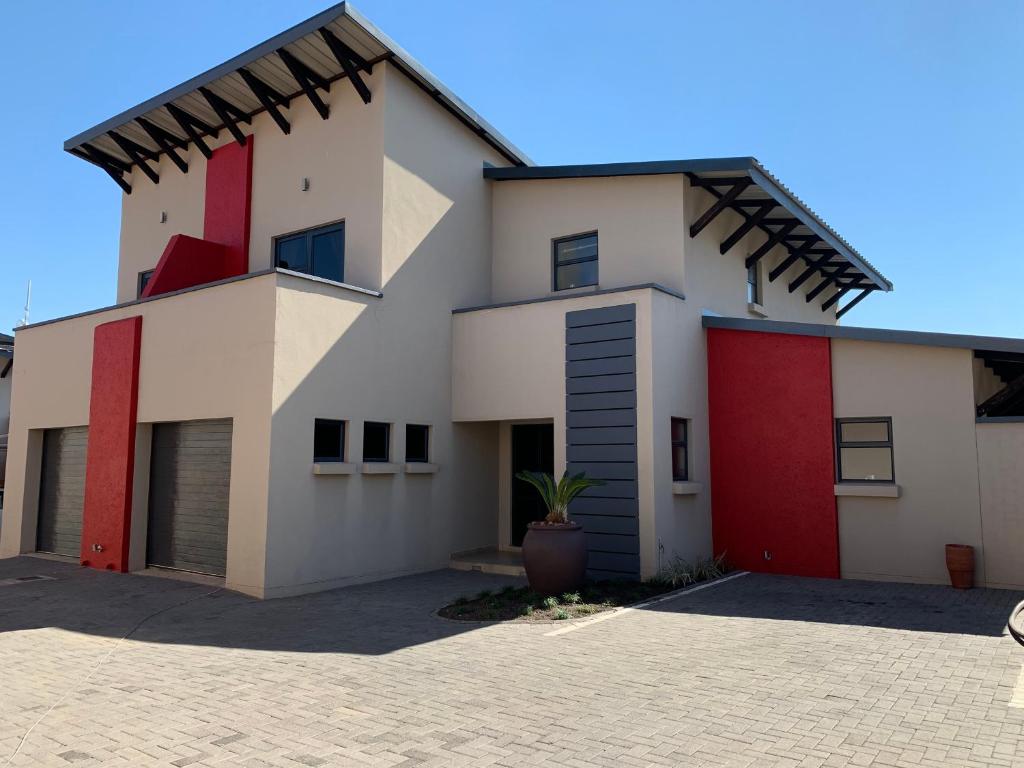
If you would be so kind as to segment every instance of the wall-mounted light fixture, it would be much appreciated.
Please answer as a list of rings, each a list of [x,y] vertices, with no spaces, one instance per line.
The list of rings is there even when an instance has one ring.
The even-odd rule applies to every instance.
[[[310,181],[308,177],[303,177],[301,184],[301,190],[305,192],[310,190]]]
[[[160,214],[159,219],[160,223],[166,223],[168,218],[167,213],[166,211],[161,211]]]

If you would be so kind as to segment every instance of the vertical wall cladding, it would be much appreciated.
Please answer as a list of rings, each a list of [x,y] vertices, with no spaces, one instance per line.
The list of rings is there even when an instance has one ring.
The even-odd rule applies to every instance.
[[[731,565],[745,570],[819,577],[839,577],[838,524],[834,485],[833,422],[830,341],[826,338],[716,329],[707,331],[713,541],[716,554],[725,553]]]
[[[587,534],[589,555],[588,572],[592,578],[634,578],[640,575],[637,472],[636,357],[636,304],[566,312],[566,460],[569,473],[586,472],[588,476],[606,481],[604,485],[587,491],[572,504],[571,517],[582,524]]]
[[[136,316],[96,326],[94,340],[83,519],[81,542],[81,563],[97,568],[127,572],[128,561],[134,468],[142,316]]]

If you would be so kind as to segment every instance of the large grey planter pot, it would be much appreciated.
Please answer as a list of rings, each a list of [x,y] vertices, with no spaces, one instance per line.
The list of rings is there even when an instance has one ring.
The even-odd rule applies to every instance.
[[[584,582],[587,564],[587,553],[586,538],[582,526],[576,523],[554,524],[541,522],[529,523],[523,543],[523,561],[530,587],[537,593],[547,596],[557,596],[578,590]]]

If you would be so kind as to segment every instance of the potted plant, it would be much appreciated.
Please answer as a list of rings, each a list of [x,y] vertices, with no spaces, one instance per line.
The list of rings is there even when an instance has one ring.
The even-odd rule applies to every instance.
[[[525,471],[518,473],[515,477],[532,485],[540,494],[549,512],[543,521],[530,523],[523,542],[523,561],[530,587],[541,595],[559,595],[574,591],[583,583],[587,564],[587,550],[585,534],[581,525],[568,519],[568,508],[571,501],[588,488],[604,485],[603,481],[587,478],[584,472],[570,476],[567,471],[556,484],[550,474]]]

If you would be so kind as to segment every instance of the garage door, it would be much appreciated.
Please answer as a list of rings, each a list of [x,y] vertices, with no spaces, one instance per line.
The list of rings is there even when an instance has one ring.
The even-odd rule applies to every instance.
[[[88,426],[45,430],[40,483],[40,500],[37,533],[37,551],[76,557],[80,557],[80,550],[84,497]]]
[[[149,565],[215,575],[225,575],[231,451],[232,423],[230,419],[156,424],[153,429],[150,477],[150,493],[147,541],[147,561]]]

